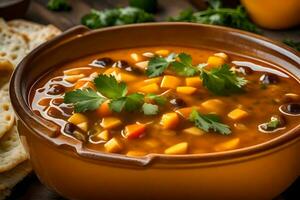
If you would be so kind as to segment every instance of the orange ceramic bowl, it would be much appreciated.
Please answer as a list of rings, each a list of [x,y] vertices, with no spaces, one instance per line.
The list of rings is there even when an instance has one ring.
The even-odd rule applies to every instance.
[[[154,45],[181,45],[195,47],[207,47],[224,52],[232,52],[255,58],[282,67],[284,71],[299,80],[300,72],[300,58],[298,53],[280,43],[274,42],[266,38],[242,31],[222,27],[185,23],[150,23],[108,28],[93,31],[81,26],[76,27],[66,32],[57,38],[39,47],[27,56],[18,67],[14,73],[11,81],[10,92],[12,103],[18,118],[18,129],[23,143],[30,156],[30,160],[37,175],[43,183],[65,197],[72,199],[90,200],[109,199],[175,199],[244,199],[272,199],[286,189],[300,175],[300,124],[292,130],[279,137],[268,142],[246,148],[224,152],[190,155],[173,156],[157,154],[151,154],[138,158],[127,157],[122,155],[99,152],[93,152],[84,148],[81,142],[71,139],[63,142],[56,139],[57,127],[35,115],[29,107],[28,94],[31,86],[39,77],[58,64],[90,54],[113,49]]]

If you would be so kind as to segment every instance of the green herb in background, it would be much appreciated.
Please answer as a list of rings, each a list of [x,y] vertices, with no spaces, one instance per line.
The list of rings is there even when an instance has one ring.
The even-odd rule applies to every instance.
[[[176,17],[170,17],[168,21],[179,21],[199,23],[216,25],[227,26],[248,31],[258,33],[262,32],[257,28],[257,26],[250,21],[244,8],[240,6],[234,9],[232,8],[226,8],[222,7],[222,3],[221,0],[210,0],[208,9],[203,11],[193,12],[192,8],[183,11]]]
[[[49,10],[56,11],[67,11],[71,10],[71,7],[66,0],[51,0],[49,1],[48,2],[47,7]]]
[[[156,12],[157,8],[157,0],[129,0],[129,6],[139,8],[145,10],[147,12],[153,13]]]
[[[284,43],[293,48],[297,50],[298,51],[300,51],[300,41],[298,42],[299,41],[295,41],[291,39],[284,39],[283,42]]]
[[[132,7],[127,7],[123,8],[108,9],[101,11],[95,10],[91,10],[91,12],[83,17],[82,16],[81,22],[82,24],[87,26],[92,29],[111,26],[129,24],[137,23],[148,22],[154,21],[154,17],[152,14],[148,13],[141,9]]]

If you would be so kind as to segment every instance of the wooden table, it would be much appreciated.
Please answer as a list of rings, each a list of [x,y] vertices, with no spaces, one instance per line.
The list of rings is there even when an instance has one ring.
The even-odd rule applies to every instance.
[[[112,8],[118,6],[126,6],[127,2],[126,0],[69,0],[72,4],[72,11],[68,12],[52,12],[47,10],[45,6],[48,0],[33,0],[26,15],[26,19],[44,24],[53,24],[63,30],[65,30],[76,25],[80,24],[80,20],[83,15],[89,12],[91,8],[98,9]],[[59,200],[63,198],[48,189],[40,183],[35,175],[31,173],[25,180],[18,184],[9,200]],[[196,4],[191,2],[196,2],[195,0],[193,1],[175,0],[166,0],[159,0],[159,11],[156,15],[156,21],[162,21],[169,16],[176,15],[184,8],[194,7],[197,3],[197,7],[201,9],[205,5],[198,0]],[[300,28],[284,31],[270,31],[264,30],[264,35],[274,39],[281,40],[285,38],[290,38],[300,40]],[[300,180],[298,180],[284,193],[275,200],[300,200]],[[278,173],[280,173],[280,166],[278,166]]]

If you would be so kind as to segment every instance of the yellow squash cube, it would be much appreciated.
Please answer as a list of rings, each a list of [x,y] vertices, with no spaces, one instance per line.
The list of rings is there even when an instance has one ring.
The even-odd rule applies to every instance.
[[[197,88],[188,86],[180,86],[182,87],[177,87],[176,90],[177,93],[184,94],[188,94],[188,95],[192,94],[196,92]]]
[[[201,106],[209,112],[217,113],[218,114],[222,112],[225,105],[224,105],[223,101],[222,101],[218,99],[211,99],[209,100],[208,100],[202,103]]]
[[[123,147],[122,143],[116,138],[114,138],[110,139],[108,142],[107,141],[104,145],[105,150],[110,153],[117,153],[121,151],[122,151]]]
[[[249,114],[249,113],[239,108],[235,109],[229,113],[228,112],[228,117],[233,120],[239,120],[244,118],[248,116]]]
[[[188,143],[186,142],[181,142],[183,143],[179,143],[168,148],[163,152],[166,154],[171,155],[182,154],[186,154],[188,150]]]
[[[155,54],[162,56],[164,56],[164,57],[169,55],[170,51],[169,53],[169,50],[161,49],[163,50],[159,50],[155,51]]]
[[[239,138],[236,138],[232,139],[226,142],[221,143],[216,145],[214,149],[216,150],[214,151],[224,151],[234,149],[237,147],[240,142],[240,139]]]
[[[184,133],[196,136],[200,136],[206,133],[200,129],[196,127],[189,127],[191,128],[187,128],[183,130]]]
[[[161,84],[161,88],[172,89],[176,89],[176,87],[178,87],[181,83],[182,82],[180,78],[173,76],[169,75],[165,75],[162,80]]]
[[[88,122],[88,118],[84,115],[80,113],[76,113],[72,115],[68,120],[68,122],[69,122],[76,125],[86,122]]]
[[[167,113],[163,115],[161,120],[160,123],[163,127],[165,129],[171,129],[176,128],[179,123],[179,118],[177,113],[173,112],[171,113]]]
[[[156,84],[158,83],[154,83],[147,85],[140,88],[139,91],[146,93],[159,93],[160,91],[160,87]]]
[[[225,62],[224,58],[217,56],[209,56],[208,61],[207,59],[207,64],[211,66],[219,66],[225,64]]]
[[[199,76],[195,76],[197,77],[188,77],[185,79],[186,85],[187,86],[196,87],[200,87],[202,83],[202,82]]]
[[[102,120],[102,121],[100,125],[105,129],[112,129],[117,127],[121,125],[122,123],[120,119],[113,117],[104,117]]]

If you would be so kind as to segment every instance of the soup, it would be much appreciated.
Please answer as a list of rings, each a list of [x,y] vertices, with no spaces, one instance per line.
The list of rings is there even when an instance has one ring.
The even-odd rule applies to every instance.
[[[124,154],[128,156],[141,156],[153,153],[173,155],[182,154],[199,154],[232,150],[251,146],[268,141],[283,134],[297,125],[300,118],[300,86],[297,80],[273,64],[228,53],[218,52],[207,49],[198,49],[186,47],[166,46],[123,49],[103,52],[66,63],[40,78],[31,89],[29,97],[31,108],[35,113],[59,126],[61,132],[55,137],[70,137],[83,142],[85,148],[97,151]]]

